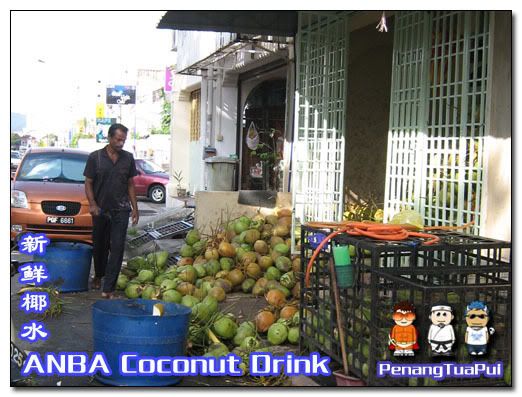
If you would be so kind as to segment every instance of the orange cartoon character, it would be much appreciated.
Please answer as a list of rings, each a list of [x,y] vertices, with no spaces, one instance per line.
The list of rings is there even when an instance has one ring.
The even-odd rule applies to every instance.
[[[389,348],[394,351],[394,356],[414,356],[414,350],[418,350],[418,332],[413,323],[416,318],[415,309],[414,305],[408,302],[400,302],[394,306],[394,312],[392,318],[396,325],[394,325],[389,336]]]

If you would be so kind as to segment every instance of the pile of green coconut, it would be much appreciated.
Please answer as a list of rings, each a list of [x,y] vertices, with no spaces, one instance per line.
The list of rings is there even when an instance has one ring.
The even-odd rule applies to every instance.
[[[131,258],[118,277],[117,288],[124,291],[126,296],[132,299],[139,298],[178,303],[192,308],[192,319],[189,340],[195,350],[202,348],[212,356],[227,354],[231,348],[249,350],[263,348],[263,341],[259,336],[266,334],[269,345],[279,345],[286,342],[297,343],[299,337],[298,324],[298,312],[300,257],[291,257],[291,210],[280,209],[276,213],[264,216],[259,213],[252,217],[243,216],[220,225],[209,236],[202,236],[196,228],[187,234],[184,245],[178,250],[181,258],[174,266],[167,267],[168,252],[161,251]],[[267,307],[259,312],[254,319],[239,324],[232,314],[218,311],[218,303],[226,301],[227,294],[238,291],[267,299]]]

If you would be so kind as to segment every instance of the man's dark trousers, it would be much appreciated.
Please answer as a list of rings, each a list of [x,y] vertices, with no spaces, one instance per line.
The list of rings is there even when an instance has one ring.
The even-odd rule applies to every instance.
[[[118,276],[121,269],[126,235],[129,219],[130,210],[112,210],[103,212],[98,216],[93,216],[93,255],[95,271],[95,276],[100,278],[105,276],[102,291],[108,293],[114,291]]]

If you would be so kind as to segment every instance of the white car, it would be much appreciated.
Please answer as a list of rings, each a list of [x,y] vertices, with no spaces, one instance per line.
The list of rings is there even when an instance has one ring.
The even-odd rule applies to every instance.
[[[20,164],[21,162],[22,156],[19,151],[11,150],[11,169],[12,169],[16,170]]]

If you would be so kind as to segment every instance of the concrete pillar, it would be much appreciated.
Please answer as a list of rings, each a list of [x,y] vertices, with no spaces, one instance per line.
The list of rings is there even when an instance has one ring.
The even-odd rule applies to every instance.
[[[190,119],[191,111],[190,94],[187,92],[176,90],[172,93],[171,137],[171,149],[170,180],[167,188],[166,207],[173,207],[179,205],[178,201],[174,199],[177,195],[177,183],[173,178],[174,172],[182,171],[183,180],[181,183],[181,187],[187,188],[189,183],[190,167],[189,151],[188,149],[190,141]]]
[[[487,106],[486,133],[484,145],[484,167],[485,171],[483,187],[482,204],[482,235],[492,238],[511,241],[511,137],[512,133],[511,116],[511,69],[512,65],[511,52],[511,12],[497,11],[492,13],[490,32],[491,32],[489,61],[490,69],[488,85],[489,89],[489,96]]]

